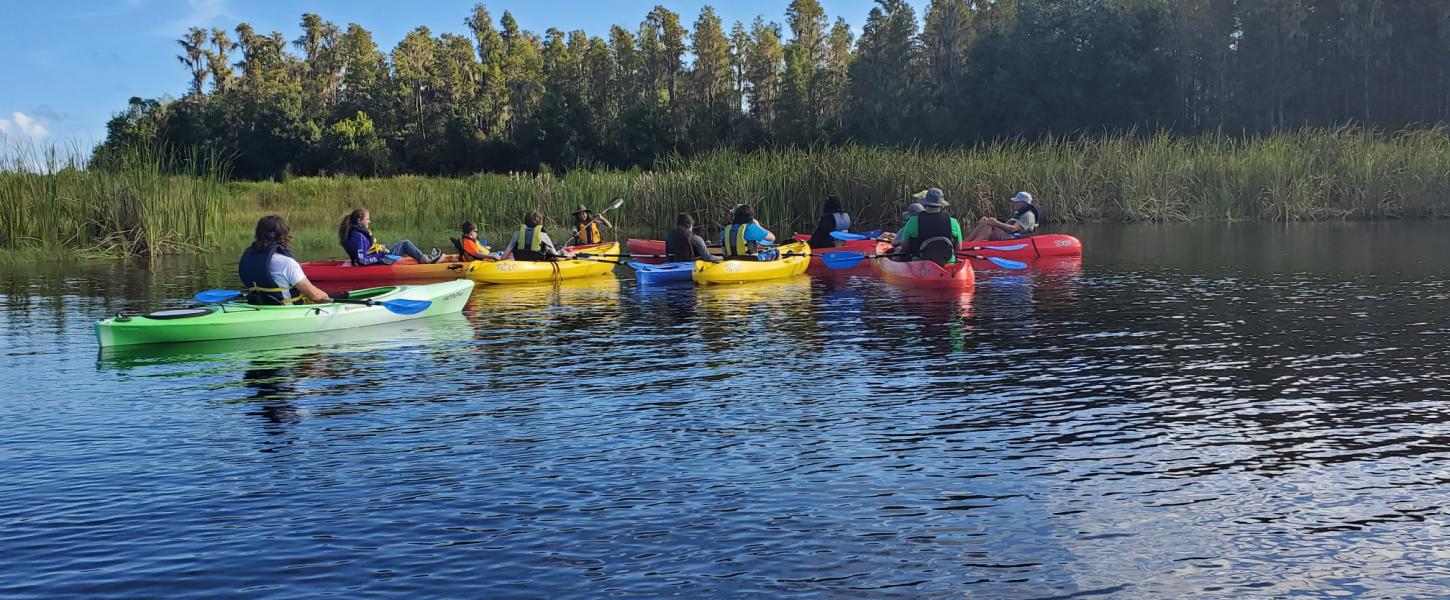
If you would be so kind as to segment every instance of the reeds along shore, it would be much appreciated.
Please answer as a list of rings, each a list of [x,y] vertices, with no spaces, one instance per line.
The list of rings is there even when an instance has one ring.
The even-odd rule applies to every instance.
[[[1036,194],[1051,222],[1436,218],[1450,213],[1450,137],[1443,128],[1391,134],[1344,129],[1302,131],[1243,139],[1220,135],[1180,138],[1167,135],[1007,141],[974,149],[920,150],[857,147],[717,153],[667,161],[654,172],[574,171],[567,174],[483,174],[456,178],[407,176],[379,179],[312,177],[273,182],[225,182],[223,161],[196,155],[177,161],[139,150],[109,169],[51,164],[41,175],[17,160],[0,173],[0,248],[88,249],[117,255],[196,251],[245,243],[258,216],[276,212],[289,218],[302,248],[334,244],[338,219],[356,205],[373,211],[375,228],[393,238],[418,232],[443,241],[465,219],[498,236],[511,232],[524,212],[538,207],[561,229],[580,204],[596,210],[618,196],[627,203],[608,217],[626,231],[665,231],[678,211],[692,212],[708,231],[718,227],[736,202],[752,203],[762,223],[779,231],[810,231],[823,196],[839,194],[860,225],[895,226],[910,193],[931,186],[944,189],[954,215],[965,220],[1006,211],[1006,197],[1023,188]]]

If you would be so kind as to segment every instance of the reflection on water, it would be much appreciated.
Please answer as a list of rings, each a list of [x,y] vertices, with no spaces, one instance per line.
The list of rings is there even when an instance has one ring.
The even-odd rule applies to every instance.
[[[1450,380],[1448,241],[1435,226],[1329,225],[1080,228],[1089,256],[1017,272],[983,268],[973,292],[918,292],[858,274],[737,286],[642,287],[606,276],[537,286],[480,286],[463,314],[328,334],[96,352],[91,320],[114,311],[138,312],[229,282],[231,264],[219,259],[167,259],[146,270],[111,262],[0,272],[0,336],[4,336],[6,442],[0,446],[0,517],[5,524],[0,595],[140,597],[424,594],[457,597],[747,596],[904,597],[1276,597],[1300,595],[1441,596],[1450,580],[1443,558]]]

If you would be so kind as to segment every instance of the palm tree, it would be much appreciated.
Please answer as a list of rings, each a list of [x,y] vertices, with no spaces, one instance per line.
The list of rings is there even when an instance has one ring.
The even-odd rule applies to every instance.
[[[183,54],[177,56],[178,61],[191,71],[192,77],[190,96],[200,99],[203,95],[203,89],[209,73],[206,44],[208,43],[208,32],[202,28],[192,27],[188,34],[176,40],[183,50]]]

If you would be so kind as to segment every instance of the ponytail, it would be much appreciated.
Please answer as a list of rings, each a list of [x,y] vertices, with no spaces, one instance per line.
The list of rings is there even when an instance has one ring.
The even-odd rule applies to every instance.
[[[340,245],[347,249],[349,235],[352,227],[358,223],[367,212],[365,208],[357,208],[344,216],[339,226],[339,230],[338,237]]]

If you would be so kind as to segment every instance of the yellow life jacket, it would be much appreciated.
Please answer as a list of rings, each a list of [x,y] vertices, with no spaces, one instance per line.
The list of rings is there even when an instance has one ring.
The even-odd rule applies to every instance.
[[[722,241],[724,245],[724,256],[748,256],[752,254],[752,243],[746,240],[746,233],[750,224],[733,224],[727,226]]]
[[[531,228],[521,225],[518,234],[518,243],[515,249],[522,249],[534,252],[540,252],[542,248],[542,226],[538,226]]]
[[[597,244],[601,242],[600,230],[597,223],[593,222],[576,225],[577,237],[581,245],[586,245]]]

